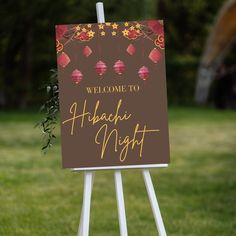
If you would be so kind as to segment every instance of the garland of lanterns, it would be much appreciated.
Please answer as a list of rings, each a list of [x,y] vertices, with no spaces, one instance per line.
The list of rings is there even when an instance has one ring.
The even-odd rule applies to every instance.
[[[146,26],[138,22],[125,22],[123,30],[121,31],[123,36],[124,37],[131,41],[137,39],[141,36],[150,40],[154,42],[155,47],[151,50],[148,57],[154,63],[158,63],[162,55],[160,51],[164,49],[164,40],[163,25],[162,21],[152,20],[154,21],[148,21]],[[92,24],[83,25],[77,25],[69,29],[67,25],[61,25],[56,27],[56,47],[57,53],[61,53],[58,57],[58,63],[63,69],[71,62],[70,58],[63,50],[66,45],[70,42],[74,40],[78,40],[81,42],[87,42],[93,39],[96,33],[92,29]],[[118,28],[120,25],[116,23],[107,22],[109,23],[98,24],[97,26],[99,30],[98,33],[100,37],[106,36],[109,32],[113,38],[119,33]],[[95,66],[95,71],[101,78],[107,70],[107,66],[103,61],[99,60]],[[125,71],[125,65],[123,61],[117,60],[113,66],[114,72],[121,76]],[[83,75],[81,71],[76,69],[71,73],[71,78],[74,83],[78,84],[83,80]],[[145,81],[149,78],[149,71],[148,67],[143,65],[138,71],[139,78]],[[135,54],[136,50],[135,46],[131,43],[127,46],[126,52],[131,56]],[[91,48],[87,44],[83,49],[83,55],[88,58],[93,52]],[[66,39],[63,45],[62,40]],[[106,29],[111,29],[110,32]]]

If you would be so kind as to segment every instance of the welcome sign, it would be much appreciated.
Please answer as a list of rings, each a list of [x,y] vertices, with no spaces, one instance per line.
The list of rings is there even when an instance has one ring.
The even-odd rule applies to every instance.
[[[163,21],[153,20],[149,21],[113,22],[98,24],[56,25],[56,41],[59,87],[63,168],[71,168],[90,169],[144,167],[150,167],[169,163],[169,152],[168,129],[166,84]]]

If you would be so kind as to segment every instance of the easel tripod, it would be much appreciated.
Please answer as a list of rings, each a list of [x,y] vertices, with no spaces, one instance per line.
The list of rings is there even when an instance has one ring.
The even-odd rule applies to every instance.
[[[85,171],[84,176],[84,186],[83,203],[78,233],[78,236],[89,236],[89,230],[90,210],[92,190],[94,175],[94,171]],[[151,178],[150,173],[148,169],[143,169],[142,172],[149,199],[153,213],[158,232],[160,236],[166,236],[166,233],[159,207],[155,192]],[[128,235],[126,219],[123,189],[121,171],[116,169],[114,173],[116,193],[117,204],[119,221],[120,233],[121,236],[126,236]],[[99,2],[96,5],[97,17],[98,23],[105,23],[103,4]],[[168,166],[167,164],[163,164],[159,167],[164,167]],[[78,169],[73,169],[76,171]]]

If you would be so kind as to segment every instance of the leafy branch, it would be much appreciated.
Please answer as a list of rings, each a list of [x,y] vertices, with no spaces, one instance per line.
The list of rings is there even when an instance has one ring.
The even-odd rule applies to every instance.
[[[35,124],[37,125],[35,126],[40,128],[42,132],[44,140],[45,140],[43,145],[42,150],[46,152],[53,144],[56,137],[54,133],[55,132],[55,128],[57,121],[57,117],[59,110],[59,92],[57,75],[57,71],[56,69],[52,69],[53,70],[50,70],[51,74],[49,83],[45,88],[47,92],[48,97],[47,100],[40,110],[41,112],[45,112],[46,116],[46,117],[42,119],[39,123]]]

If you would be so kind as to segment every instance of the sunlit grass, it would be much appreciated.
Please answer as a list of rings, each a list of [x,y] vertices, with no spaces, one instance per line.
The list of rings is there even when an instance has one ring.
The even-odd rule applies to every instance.
[[[236,113],[232,111],[220,111],[192,108],[171,108],[169,112],[171,153],[171,163],[168,168],[151,170],[153,182],[155,186],[168,235],[178,236],[189,235],[199,236],[234,235],[236,227],[236,207],[235,203],[236,191]],[[56,235],[76,235],[79,222],[83,190],[83,174],[61,169],[60,142],[59,138],[53,149],[45,156],[40,152],[41,142],[41,136],[39,130],[34,128],[35,123],[41,118],[38,114],[28,113],[0,113],[0,235],[7,236],[20,235],[24,236],[33,235],[47,236]],[[140,170],[123,171],[123,178],[127,219],[129,235],[142,236],[152,236],[157,235],[154,221]],[[106,235],[111,236],[119,235],[119,230],[113,176],[113,171],[100,171],[96,173],[92,199],[91,222],[90,235],[102,236]]]

